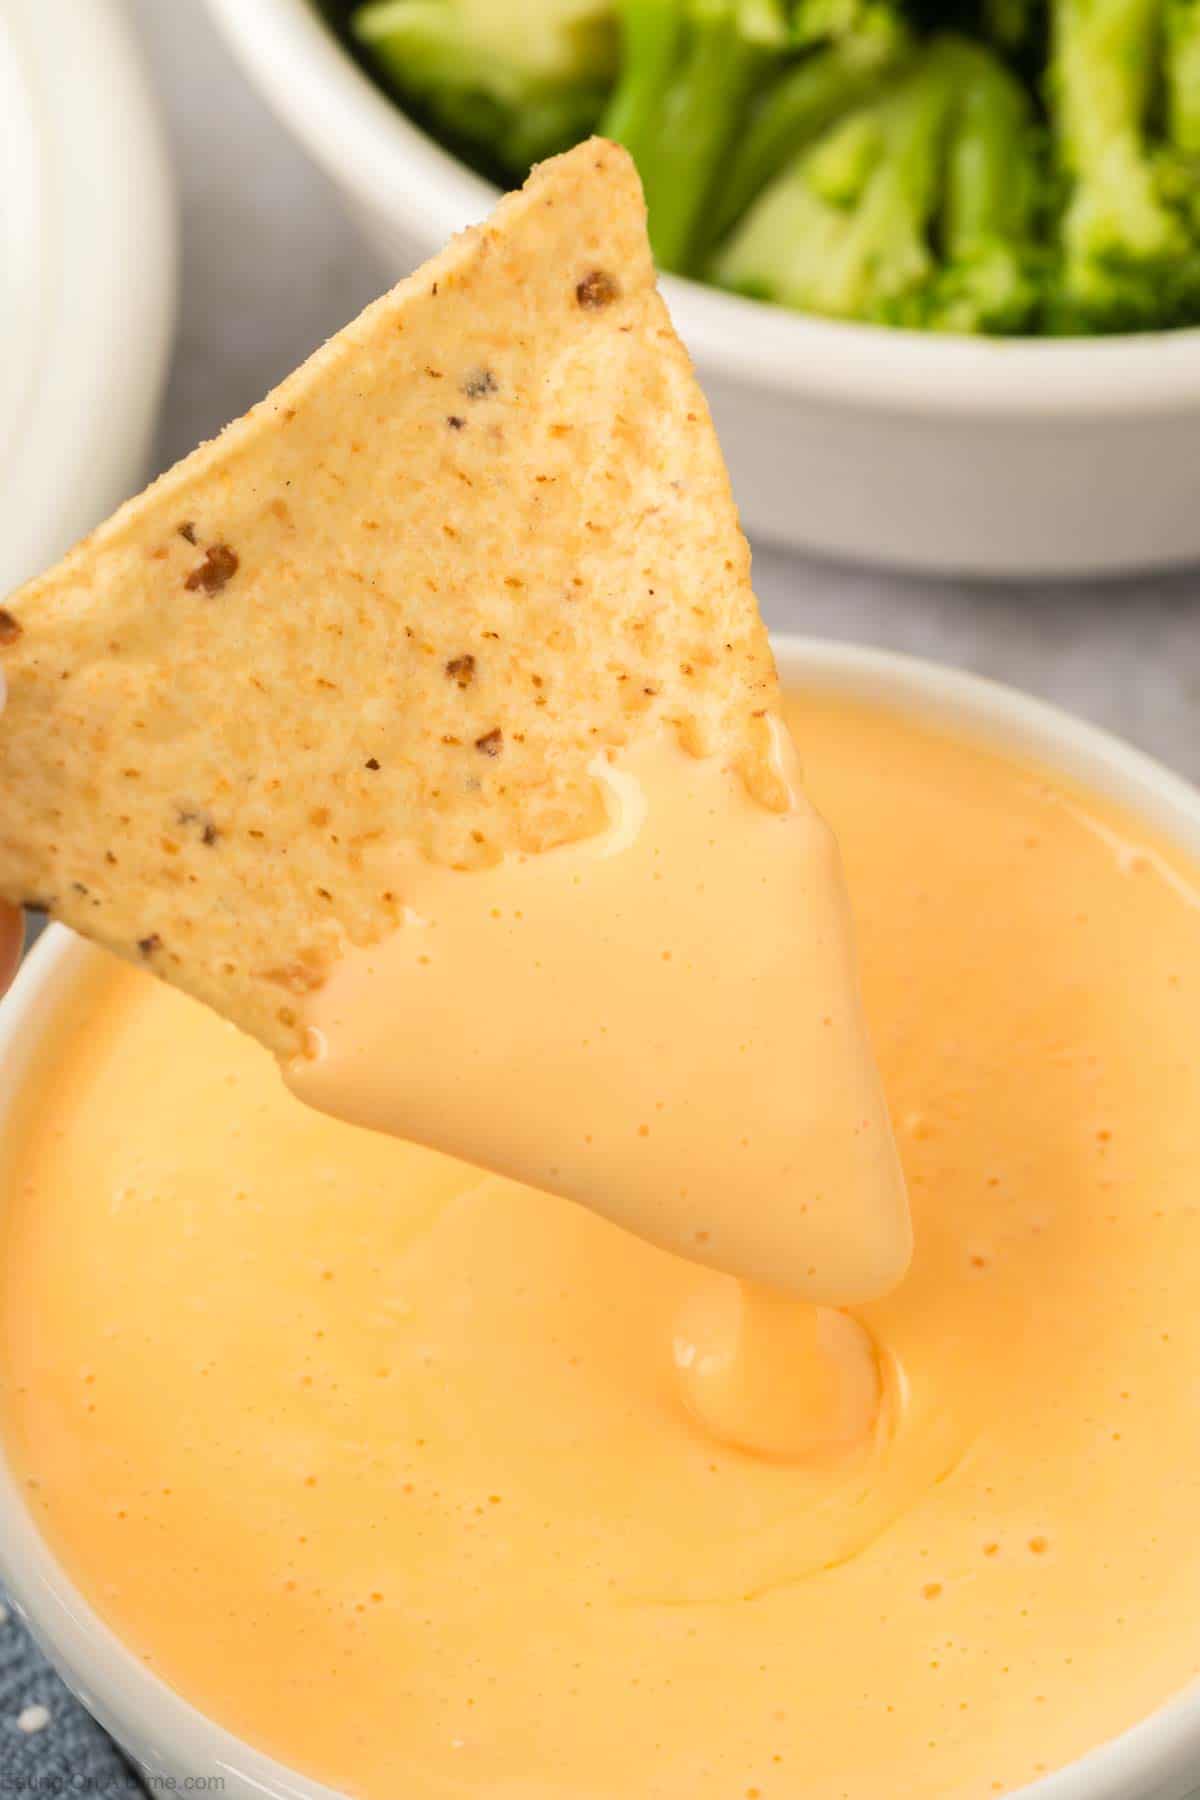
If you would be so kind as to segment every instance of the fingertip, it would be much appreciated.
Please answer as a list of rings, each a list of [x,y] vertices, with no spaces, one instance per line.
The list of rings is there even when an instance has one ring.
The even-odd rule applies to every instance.
[[[0,903],[0,993],[7,989],[19,965],[23,946],[24,928],[23,915],[19,909]]]

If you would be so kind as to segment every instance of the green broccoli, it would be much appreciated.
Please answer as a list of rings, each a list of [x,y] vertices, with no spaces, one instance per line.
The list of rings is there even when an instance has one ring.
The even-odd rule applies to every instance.
[[[722,176],[709,221],[708,242],[719,243],[778,172],[841,115],[867,101],[899,63],[907,44],[894,15],[878,12],[859,30],[790,66],[763,93],[747,119],[745,129]]]
[[[1043,49],[1044,16],[1045,10],[1043,0],[983,0],[983,22],[987,37],[997,48],[1007,53],[1018,53],[1033,47],[1039,50]]]
[[[615,68],[616,38],[612,0],[466,0],[375,0],[355,12],[351,25],[356,40],[390,85],[454,142],[481,155],[506,174],[523,175],[532,162],[570,146],[595,129]]]
[[[904,323],[936,272],[930,235],[940,196],[942,164],[955,98],[959,48],[951,41],[936,41],[881,99],[848,115],[814,146],[806,149],[770,184],[713,261],[711,273],[722,285],[809,311],[871,322]]]
[[[959,333],[1012,334],[1030,329],[1040,300],[1035,232],[1042,178],[1033,108],[1026,92],[995,55],[981,47],[962,45],[960,87],[947,155],[940,241],[944,261],[922,302],[922,316],[911,321],[932,329]]]
[[[797,308],[834,317],[950,333],[1071,335],[1200,324],[1200,0],[315,0],[347,29],[368,61],[435,134],[499,180],[522,177],[530,164],[598,130],[628,146],[646,191],[651,241],[660,266]]]
[[[1076,332],[1149,329],[1174,323],[1187,304],[1196,248],[1151,143],[1148,123],[1159,66],[1162,0],[1053,0],[1050,102],[1060,161],[1069,185],[1060,225],[1061,268],[1049,322],[1054,330]]]
[[[1200,0],[1165,0],[1164,11],[1168,129],[1171,142],[1177,150],[1191,156],[1200,156]]]
[[[791,13],[789,34],[792,45],[798,48],[814,47],[858,37],[876,38],[882,35],[906,35],[906,29],[900,8],[890,0],[794,0]]]
[[[750,96],[788,46],[783,0],[620,0],[622,63],[617,84],[599,129],[625,145],[634,156],[645,189],[651,242],[660,267],[685,272],[695,265],[722,166],[736,141]]]

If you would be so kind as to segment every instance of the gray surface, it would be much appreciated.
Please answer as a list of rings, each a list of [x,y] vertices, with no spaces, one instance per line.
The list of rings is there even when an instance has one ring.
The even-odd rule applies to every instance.
[[[168,113],[183,203],[184,259],[181,327],[159,443],[159,461],[171,461],[248,405],[380,289],[384,274],[340,212],[336,196],[245,84],[214,35],[198,0],[133,0]],[[1200,779],[1200,573],[1117,584],[1010,586],[917,580],[831,566],[760,549],[754,562],[758,593],[770,625],[894,647],[979,671],[1033,690],[1118,731],[1192,776]]]
[[[146,1790],[104,1732],[69,1692],[33,1647],[22,1625],[7,1609],[0,1596],[0,1792],[29,1800],[87,1796],[89,1800],[146,1800]]]

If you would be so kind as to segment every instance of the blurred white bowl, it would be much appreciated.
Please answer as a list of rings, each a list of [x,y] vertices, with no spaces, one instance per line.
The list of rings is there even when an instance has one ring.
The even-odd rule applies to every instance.
[[[0,1578],[64,1679],[157,1785],[222,1792],[226,1800],[339,1800],[327,1787],[287,1769],[221,1728],[174,1692],[110,1631],[73,1584],[38,1528],[0,1446]],[[1153,761],[1099,730],[1014,690],[910,658],[787,636],[774,640],[781,676],[786,684],[844,694],[914,713],[1056,770],[1118,801],[1200,857],[1200,793]],[[1069,1766],[1009,1795],[1013,1800],[1200,1800],[1200,1684],[1194,1684],[1151,1716]],[[56,924],[44,935],[0,1009],[0,1139],[17,1116],[29,1083],[50,1078],[44,1055],[87,974],[103,954]]]
[[[0,12],[0,168],[5,173],[0,215],[0,595],[50,563],[142,482],[165,368],[173,316],[175,261],[174,207],[165,148],[125,10],[119,0],[4,0]]]
[[[1200,560],[1200,504],[1195,467],[1200,448],[1200,331],[1101,341],[1055,342],[957,340],[847,325],[800,316],[668,276],[663,290],[709,396],[746,526],[767,539],[841,556],[947,572],[1035,575],[1107,573]],[[356,65],[306,0],[209,0],[210,8],[249,76],[339,187],[396,274],[404,273],[492,207],[496,191],[422,133]]]

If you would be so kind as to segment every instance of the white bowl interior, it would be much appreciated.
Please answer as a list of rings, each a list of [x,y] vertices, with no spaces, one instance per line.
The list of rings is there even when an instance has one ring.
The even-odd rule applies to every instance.
[[[156,1776],[220,1777],[229,1800],[335,1800],[330,1789],[288,1770],[207,1719],[151,1672],[116,1638],[73,1586],[37,1530],[0,1448],[0,1577],[62,1676],[134,1758]],[[774,646],[784,681],[811,689],[841,692],[918,714],[1078,780],[1130,808],[1200,858],[1200,793],[1145,756],[1095,728],[1017,692],[952,670],[882,652],[786,636]],[[1200,1689],[1189,1689],[1144,1721],[1067,1768],[1039,1780],[1009,1800],[1186,1800],[1200,1772]],[[36,947],[0,1009],[0,1133],[28,1082],[38,1078],[39,1060],[86,969],[102,954],[55,925]]]

